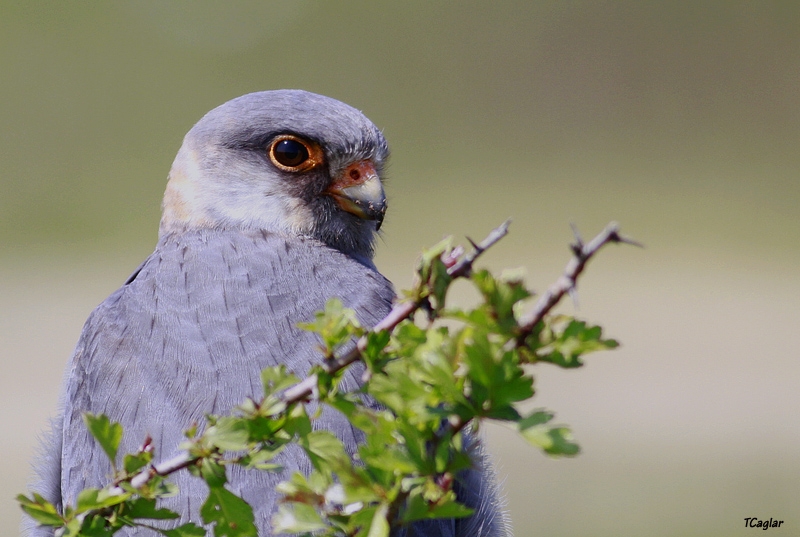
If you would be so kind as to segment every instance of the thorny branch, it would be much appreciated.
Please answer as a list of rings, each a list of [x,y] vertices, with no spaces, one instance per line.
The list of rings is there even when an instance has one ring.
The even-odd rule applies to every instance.
[[[558,303],[564,295],[575,291],[577,280],[589,260],[604,246],[609,243],[624,243],[642,247],[643,245],[619,233],[619,226],[615,221],[606,226],[604,230],[588,243],[584,244],[576,227],[573,226],[575,241],[571,246],[573,256],[566,266],[563,273],[554,284],[549,287],[536,303],[531,311],[524,315],[520,322],[521,331],[516,341],[517,347],[525,345],[525,341],[535,328]],[[464,428],[468,423],[461,416],[453,415],[448,418],[447,425],[437,433],[437,440],[449,435],[454,435]],[[476,245],[476,252],[480,248]]]
[[[575,241],[571,246],[573,255],[559,279],[541,296],[531,311],[520,320],[521,332],[517,339],[517,346],[524,345],[525,339],[561,299],[564,295],[575,290],[577,280],[589,260],[607,243],[625,243],[639,246],[643,245],[620,234],[618,223],[611,222],[604,230],[588,243],[584,244],[575,228]],[[447,272],[453,278],[468,277],[477,258],[507,234],[511,220],[507,220],[491,232],[484,240],[477,244],[470,240],[474,250],[455,261],[456,251],[452,252],[449,258],[444,260],[448,267]],[[197,462],[198,458],[186,452],[159,464],[150,465],[132,479],[130,484],[137,489],[146,484],[156,475],[165,476],[185,468]],[[390,331],[421,307],[423,300],[397,303],[387,316],[372,328],[372,332]],[[284,391],[279,397],[287,405],[308,399],[313,394],[318,382],[317,375],[312,375]],[[326,362],[323,367],[326,373],[333,374],[358,360],[367,344],[366,336],[360,339],[354,348],[342,356]],[[468,424],[456,415],[449,417],[447,425],[439,434],[455,434]],[[111,490],[112,494],[121,494],[125,491],[120,486]]]
[[[642,244],[620,234],[619,226],[615,221],[606,226],[604,230],[588,243],[584,244],[577,230],[573,227],[575,241],[571,246],[574,255],[567,264],[562,275],[540,297],[532,309],[520,320],[521,332],[517,339],[518,346],[523,345],[526,339],[543,319],[561,299],[565,294],[575,292],[577,280],[588,262],[604,245],[611,243],[623,243],[642,247]]]

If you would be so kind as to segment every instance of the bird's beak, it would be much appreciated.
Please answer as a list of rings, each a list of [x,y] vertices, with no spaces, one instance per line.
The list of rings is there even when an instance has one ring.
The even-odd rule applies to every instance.
[[[387,207],[387,202],[382,184],[373,164],[370,160],[362,160],[347,166],[328,188],[327,193],[332,196],[340,208],[363,219],[376,221],[376,229],[380,229]]]

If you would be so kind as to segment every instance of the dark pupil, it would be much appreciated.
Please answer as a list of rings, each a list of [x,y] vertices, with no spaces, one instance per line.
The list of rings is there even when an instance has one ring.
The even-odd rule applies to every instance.
[[[294,167],[300,165],[310,157],[306,148],[301,142],[289,139],[278,142],[275,146],[273,152],[275,159],[281,164],[288,167]]]

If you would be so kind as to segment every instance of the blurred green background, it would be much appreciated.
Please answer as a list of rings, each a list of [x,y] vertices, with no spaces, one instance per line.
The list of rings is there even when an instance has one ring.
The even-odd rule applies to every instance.
[[[593,262],[581,283],[579,315],[598,323],[624,344],[619,351],[591,356],[585,369],[565,372],[544,366],[538,373],[537,405],[555,409],[559,420],[572,425],[585,453],[576,459],[548,460],[502,427],[488,427],[487,444],[495,457],[517,536],[729,536],[749,534],[744,517],[781,518],[783,535],[800,535],[800,353],[792,342],[800,324],[800,218],[800,3],[720,1],[620,2],[164,2],[150,0],[133,2],[37,2],[0,4],[0,411],[1,535],[15,535],[20,514],[11,497],[24,489],[37,438],[55,411],[63,369],[88,313],[125,279],[154,246],[165,177],[184,134],[206,111],[237,95],[264,89],[301,88],[332,96],[363,110],[385,133],[393,149],[388,185],[391,206],[376,262],[398,286],[408,285],[416,252],[447,234],[479,238],[505,218],[513,216],[512,234],[484,259],[490,267],[525,266],[532,287],[544,290],[566,263],[573,221],[588,238],[613,219],[648,248],[611,247]]]

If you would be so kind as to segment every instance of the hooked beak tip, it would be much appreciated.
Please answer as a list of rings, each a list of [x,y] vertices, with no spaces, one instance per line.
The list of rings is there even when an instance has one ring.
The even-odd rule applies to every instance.
[[[387,202],[382,184],[371,162],[367,161],[362,161],[348,166],[329,188],[328,192],[334,199],[341,209],[365,220],[374,220],[376,224],[376,231],[380,229],[387,209]]]

